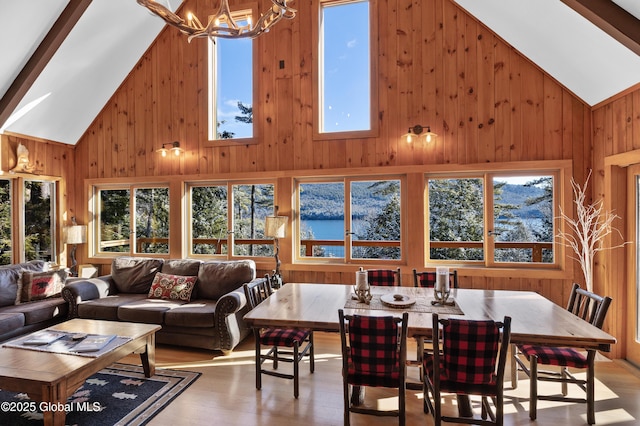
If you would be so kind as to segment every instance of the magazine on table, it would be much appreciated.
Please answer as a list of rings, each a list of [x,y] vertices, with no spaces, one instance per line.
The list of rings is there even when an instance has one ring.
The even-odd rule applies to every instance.
[[[69,349],[73,352],[94,352],[99,351],[116,338],[116,335],[89,335],[71,348]]]
[[[48,345],[66,336],[66,333],[65,333],[46,330],[34,333],[27,339],[22,342],[24,345],[28,345],[41,346]]]

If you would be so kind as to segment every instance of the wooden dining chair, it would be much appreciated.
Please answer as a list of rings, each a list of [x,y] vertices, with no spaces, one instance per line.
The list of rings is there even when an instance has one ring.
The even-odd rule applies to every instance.
[[[595,358],[597,353],[596,349],[590,349],[585,352],[568,347],[554,347],[531,345],[512,345],[511,371],[512,387],[517,389],[518,379],[518,371],[522,371],[530,378],[530,419],[535,420],[537,416],[537,400],[561,401],[587,404],[587,424],[595,424]],[[609,296],[603,297],[581,288],[574,282],[567,309],[575,315],[601,329],[612,300]],[[561,382],[561,395],[538,395],[537,381]],[[567,397],[568,389],[568,384],[575,384],[585,392],[585,398],[575,398]],[[570,372],[569,368],[586,369],[586,379],[578,379]],[[538,364],[559,367],[559,370],[538,370]],[[528,367],[525,363],[525,359],[529,362]]]
[[[313,331],[308,329],[290,328],[254,328],[255,350],[256,389],[260,390],[262,382],[260,375],[264,374],[287,379],[293,379],[294,385],[294,397],[299,398],[299,364],[305,357],[309,357],[310,373],[314,373],[314,354]],[[263,279],[244,284],[244,292],[251,309],[269,297],[273,292],[268,275]],[[293,374],[285,373],[277,371],[279,362],[293,363]],[[272,361],[272,369],[263,368],[263,364],[267,359]],[[266,353],[262,354],[262,346],[270,348]]]
[[[413,269],[414,287],[419,287],[432,288],[435,286],[436,278],[436,271],[427,271],[419,272],[415,269]],[[458,288],[458,275],[457,270],[450,270],[449,272],[450,288]]]
[[[394,270],[380,269],[367,269],[368,282],[370,286],[402,286],[401,282],[401,278],[400,267]]]
[[[436,277],[436,271],[427,271],[419,272],[415,269],[413,269],[413,273],[414,287],[433,288],[435,287]],[[422,368],[425,348],[425,343],[430,343],[430,340],[420,337],[416,337],[417,349],[416,361],[411,361],[410,364],[420,366],[418,367]],[[450,270],[449,273],[450,288],[458,288],[458,275],[457,270]],[[423,370],[421,369],[420,374],[421,383],[424,379],[423,374]]]
[[[455,319],[439,319],[438,314],[432,314],[433,329],[434,352],[425,357],[424,364],[425,373],[424,384],[424,404],[425,412],[432,411],[435,426],[440,426],[442,421],[481,425],[503,425],[503,401],[504,375],[510,340],[511,318],[506,315],[501,323],[489,320],[478,321]],[[441,396],[442,392],[460,395],[481,395],[481,418],[471,416],[467,417],[443,416],[441,406]],[[493,401],[495,413],[492,408],[489,399]],[[442,339],[442,348],[439,344]]]
[[[342,351],[343,396],[344,402],[344,425],[350,425],[350,413],[356,413],[381,416],[397,416],[401,426],[406,424],[405,405],[406,343],[408,319],[408,313],[404,312],[401,319],[393,316],[376,316],[344,315],[343,309],[339,309],[339,321]],[[352,404],[349,395],[350,386],[386,387],[398,389],[398,410],[384,411]]]

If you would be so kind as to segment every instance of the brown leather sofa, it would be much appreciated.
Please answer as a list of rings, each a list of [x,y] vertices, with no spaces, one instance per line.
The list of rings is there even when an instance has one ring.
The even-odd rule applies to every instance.
[[[0,341],[4,341],[17,336],[42,329],[66,320],[68,311],[68,303],[59,295],[66,276],[66,271],[45,271],[47,264],[41,259],[17,264],[0,266]],[[45,275],[53,275],[58,275],[59,288],[51,295],[45,294],[35,295],[27,294],[25,286],[34,278],[41,278]]]
[[[155,258],[120,257],[113,260],[111,274],[96,278],[68,280],[62,292],[63,297],[69,304],[69,317],[159,324],[162,328],[155,337],[158,343],[186,346],[229,352],[249,334],[250,330],[242,318],[249,311],[242,285],[256,278],[255,262],[251,260],[225,261],[205,261],[189,259],[166,260]],[[164,289],[158,286],[163,283],[189,282],[196,280],[190,297],[184,297],[184,291],[175,291],[170,298],[162,298],[153,292]]]

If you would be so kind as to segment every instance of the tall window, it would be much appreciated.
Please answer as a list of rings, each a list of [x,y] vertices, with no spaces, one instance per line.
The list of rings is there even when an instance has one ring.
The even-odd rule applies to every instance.
[[[239,256],[243,257],[252,256],[273,256],[273,240],[264,238],[264,227],[265,217],[274,213],[274,184],[246,183],[238,184],[222,183],[220,184],[194,184],[189,187],[190,223],[190,230],[189,235],[191,255],[221,255],[225,257]]]
[[[323,134],[340,132],[367,131],[372,129],[372,97],[371,70],[372,66],[371,53],[370,3],[366,0],[329,0],[321,2],[319,22],[318,107],[318,133]]]
[[[505,264],[553,264],[558,261],[554,258],[554,205],[554,186],[557,179],[554,174],[537,173],[533,171],[529,174],[485,174],[480,176],[442,177],[433,176],[428,178],[428,222],[429,238],[428,261],[452,261],[468,263],[483,263],[487,266],[499,266]]]
[[[253,138],[253,44],[251,39],[234,39],[216,38],[214,42],[209,39],[209,85],[210,89],[209,98],[209,140],[238,139]],[[251,15],[251,11],[246,11],[233,12],[233,16],[237,21],[239,25],[246,25],[247,17]]]
[[[97,204],[95,210],[100,218],[96,223],[97,246],[95,250],[99,253],[128,253],[165,254],[169,253],[169,189],[165,187],[134,187],[126,187],[98,189],[96,198]]]
[[[46,181],[25,180],[23,188],[24,210],[24,254],[27,261],[36,259],[48,261],[55,261],[55,183]]]
[[[341,181],[325,182],[300,182],[298,186],[300,219],[298,234],[301,259],[320,258],[331,258],[368,260],[401,260],[401,181],[397,179],[380,180],[358,179],[345,179]]]
[[[12,264],[12,206],[13,204],[11,190],[11,180],[0,180],[0,265]]]

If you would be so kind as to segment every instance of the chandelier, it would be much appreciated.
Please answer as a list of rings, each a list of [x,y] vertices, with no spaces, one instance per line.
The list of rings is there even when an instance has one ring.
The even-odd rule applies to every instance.
[[[253,25],[250,16],[246,25],[240,26],[233,17],[229,9],[228,0],[221,0],[219,8],[215,15],[210,16],[207,25],[203,26],[196,16],[189,12],[186,19],[181,18],[166,7],[154,0],[136,0],[138,4],[145,7],[154,14],[160,17],[168,24],[175,27],[188,36],[189,43],[192,39],[208,37],[215,41],[214,38],[255,38],[266,32],[282,18],[293,19],[297,11],[286,5],[294,0],[270,0],[273,4],[265,13],[261,14],[259,19]]]

